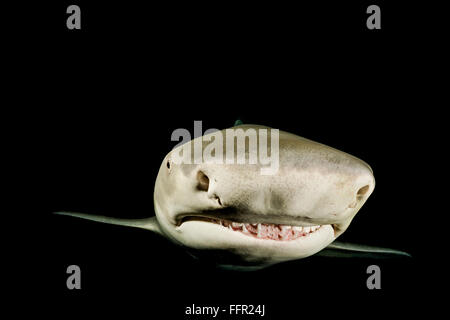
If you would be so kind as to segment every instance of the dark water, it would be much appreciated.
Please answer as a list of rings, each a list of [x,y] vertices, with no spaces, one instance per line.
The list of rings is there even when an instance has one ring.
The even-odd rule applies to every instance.
[[[14,168],[6,167],[15,177],[9,188],[19,191],[14,199],[18,223],[4,226],[15,234],[4,243],[9,255],[3,263],[14,271],[3,276],[14,284],[10,295],[15,313],[44,314],[47,318],[116,317],[151,319],[210,319],[206,316],[185,316],[187,306],[265,305],[266,317],[272,319],[325,317],[352,318],[409,317],[426,308],[425,300],[440,301],[428,285],[444,287],[446,264],[435,250],[435,232],[444,225],[431,206],[443,200],[445,191],[431,183],[431,176],[440,176],[439,166],[426,163],[440,157],[440,149],[432,149],[427,126],[440,116],[430,107],[437,104],[416,79],[418,72],[431,69],[420,63],[428,51],[423,29],[406,22],[411,6],[381,3],[383,14],[382,31],[370,33],[365,26],[367,4],[320,3],[286,6],[273,4],[231,5],[192,4],[136,6],[119,2],[94,4],[81,1],[83,28],[78,34],[65,29],[65,3],[37,5],[22,13],[26,17],[40,11],[39,27],[24,29],[30,49],[20,51],[20,69],[10,81],[18,84],[10,117],[15,124],[8,136],[19,156]],[[149,232],[99,224],[50,215],[52,211],[68,210],[122,217],[145,217],[153,215],[153,185],[162,159],[175,144],[169,137],[177,127],[193,131],[194,120],[203,120],[203,129],[231,127],[236,120],[275,127],[340,149],[364,160],[373,168],[377,187],[340,240],[403,250],[412,254],[412,259],[332,258],[316,257],[277,265],[254,273],[226,271],[192,259],[184,250]],[[82,290],[68,290],[66,268],[73,264],[80,266],[82,274]],[[381,267],[381,290],[369,290],[366,285],[369,265]],[[252,317],[221,314],[224,319]]]

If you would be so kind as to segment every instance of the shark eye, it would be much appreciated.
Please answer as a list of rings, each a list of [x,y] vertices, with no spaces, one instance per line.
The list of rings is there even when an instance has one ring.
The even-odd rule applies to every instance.
[[[170,161],[169,159],[166,164],[167,167],[170,171],[171,166]]]

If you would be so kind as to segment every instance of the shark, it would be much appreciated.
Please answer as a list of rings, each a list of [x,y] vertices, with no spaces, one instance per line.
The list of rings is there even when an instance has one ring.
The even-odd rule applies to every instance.
[[[347,229],[356,215],[373,192],[375,187],[374,172],[367,163],[347,153],[314,141],[277,129],[277,149],[258,138],[256,146],[265,145],[273,155],[277,155],[277,170],[271,174],[261,174],[261,169],[265,164],[260,161],[239,164],[217,161],[217,157],[205,160],[203,156],[185,150],[193,150],[196,144],[206,148],[219,139],[227,140],[226,129],[195,138],[171,150],[162,161],[155,183],[153,198],[155,215],[142,219],[125,219],[74,212],[60,211],[54,213],[106,223],[144,229],[157,233],[184,248],[197,258],[211,260],[222,267],[244,270],[253,270],[283,262],[305,258],[318,254],[326,256],[411,256],[407,253],[399,250],[347,243],[336,241]],[[276,129],[257,125],[240,124],[229,129],[245,132],[252,130],[264,130],[271,132]],[[178,156],[182,153],[189,154],[191,161],[180,162]],[[215,152],[226,151],[225,144],[214,146],[224,148]],[[245,151],[245,159],[249,158],[252,150]]]

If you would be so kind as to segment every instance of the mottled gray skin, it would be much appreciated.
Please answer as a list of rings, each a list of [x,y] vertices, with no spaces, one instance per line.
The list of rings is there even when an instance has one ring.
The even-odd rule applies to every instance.
[[[178,244],[202,252],[222,252],[235,257],[233,264],[260,267],[280,262],[308,257],[327,247],[349,251],[404,254],[395,250],[338,244],[332,244],[348,227],[356,214],[374,190],[375,180],[371,168],[363,161],[346,153],[313,141],[280,130],[279,135],[279,169],[274,175],[260,175],[261,164],[216,164],[208,161],[198,164],[178,164],[173,161],[174,152],[179,152],[179,147],[168,153],[162,162],[155,184],[154,201],[156,217],[142,220],[118,219],[65,212],[61,213],[103,222],[143,228],[157,232]],[[247,223],[270,223],[297,226],[308,226],[321,225],[320,229],[305,237],[287,241],[260,239],[243,234],[204,220],[202,217],[212,217]],[[259,129],[264,127],[252,125],[240,125],[242,129]],[[204,148],[212,142],[200,137]],[[225,146],[225,131],[222,131]],[[193,144],[195,139],[187,143]]]

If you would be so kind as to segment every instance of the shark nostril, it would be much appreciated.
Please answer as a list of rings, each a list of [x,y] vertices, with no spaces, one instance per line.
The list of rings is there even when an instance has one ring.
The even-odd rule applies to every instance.
[[[357,195],[358,199],[359,198],[365,195],[368,191],[370,186],[368,185],[366,185],[362,187],[358,190]]]
[[[209,180],[208,176],[201,171],[198,171],[197,174],[197,180],[198,184],[197,185],[197,189],[203,191],[208,191],[209,185]]]
[[[351,208],[356,208],[358,204],[358,202],[362,200],[364,196],[369,190],[370,186],[368,185],[366,185],[362,187],[357,191],[356,198],[348,207]]]

